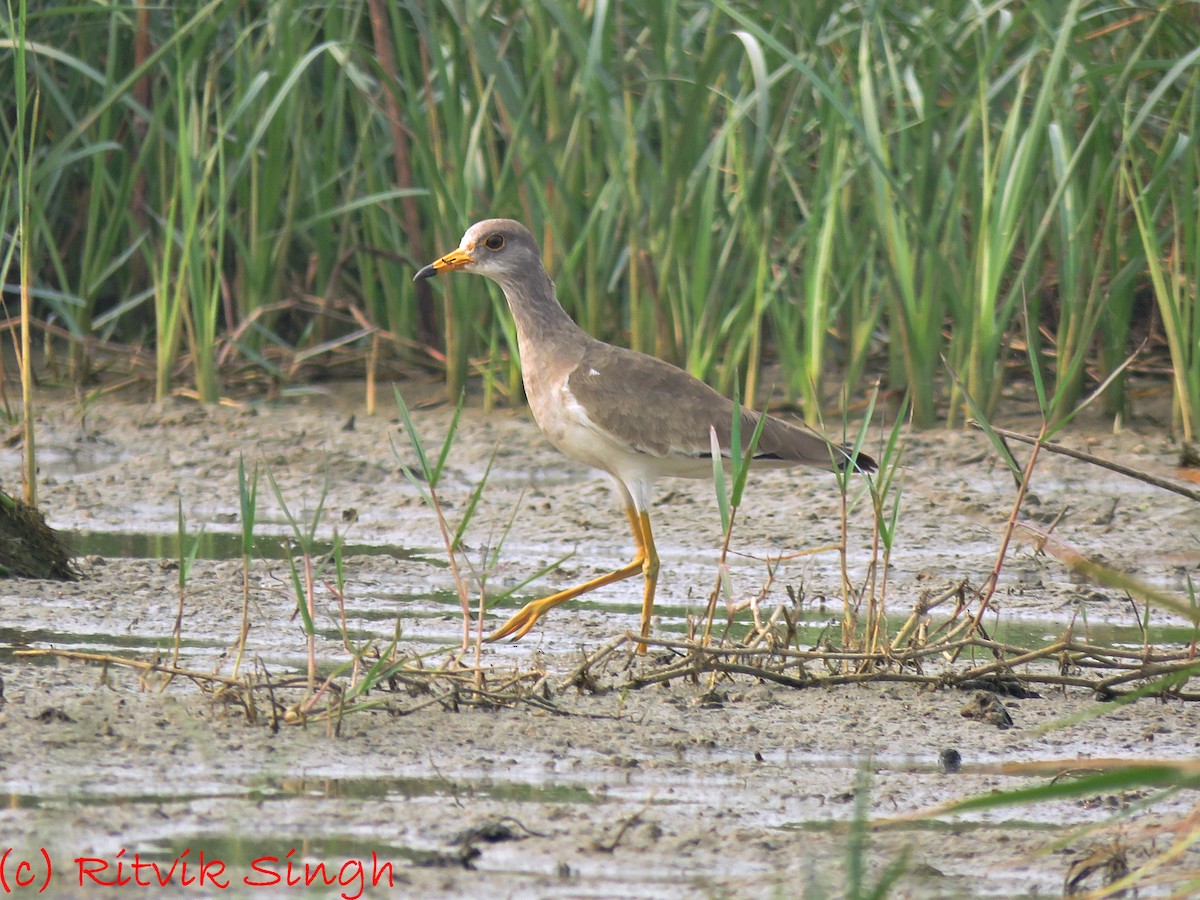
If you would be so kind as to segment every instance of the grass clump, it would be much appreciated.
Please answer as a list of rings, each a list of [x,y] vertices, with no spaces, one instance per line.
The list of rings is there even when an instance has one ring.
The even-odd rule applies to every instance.
[[[514,337],[495,294],[480,307],[478,286],[451,284],[442,305],[407,279],[414,266],[486,214],[522,218],[541,239],[569,310],[589,332],[673,360],[728,393],[740,371],[748,405],[761,404],[761,366],[778,359],[785,391],[816,422],[836,374],[858,395],[880,373],[884,389],[909,392],[915,425],[962,421],[965,389],[989,416],[998,412],[1027,334],[1066,406],[1103,382],[1108,413],[1124,417],[1132,400],[1121,363],[1149,337],[1142,355],[1170,361],[1177,429],[1193,441],[1200,409],[1196,346],[1198,50],[1200,29],[1188,3],[1141,9],[1088,2],[839,4],[633,3],[563,5],[545,0],[477,16],[450,5],[285,3],[258,7],[215,0],[152,8],[140,3],[0,9],[0,63],[19,73],[0,130],[10,149],[0,162],[22,194],[0,197],[7,295],[24,286],[31,302],[26,321],[70,348],[71,376],[82,382],[98,368],[150,366],[160,396],[182,385],[209,401],[250,372],[274,385],[328,368],[434,360],[455,398],[474,367],[488,371],[490,392],[519,396]],[[40,249],[21,275],[11,239],[18,231]],[[962,386],[939,377],[943,355],[962,378]]]

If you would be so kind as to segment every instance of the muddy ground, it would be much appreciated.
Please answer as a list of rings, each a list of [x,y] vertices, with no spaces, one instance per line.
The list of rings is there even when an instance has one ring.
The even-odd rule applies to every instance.
[[[204,409],[192,404],[42,397],[38,428],[42,508],[81,551],[78,583],[0,582],[0,781],[9,798],[0,815],[5,878],[54,866],[45,896],[113,896],[100,884],[119,875],[153,878],[132,862],[177,863],[174,891],[189,896],[293,896],[298,889],[269,883],[290,857],[295,875],[321,861],[343,880],[328,896],[707,897],[841,896],[848,881],[846,825],[859,805],[881,820],[963,797],[1037,782],[996,773],[1000,762],[1197,756],[1200,705],[1147,699],[1098,719],[1041,730],[1097,703],[1082,688],[1005,701],[1014,726],[1004,729],[960,716],[969,694],[897,684],[798,690],[746,679],[600,692],[555,691],[552,706],[422,708],[413,694],[379,694],[380,708],[345,716],[335,736],[321,724],[273,726],[179,678],[168,684],[126,668],[17,653],[48,647],[149,659],[169,653],[179,594],[173,537],[181,501],[189,533],[206,535],[186,588],[181,666],[228,673],[240,617],[238,457],[269,470],[292,514],[304,520],[324,501],[317,536],[346,535],[346,633],[353,644],[385,646],[399,627],[398,651],[440,664],[456,645],[462,624],[437,524],[395,461],[412,459],[392,408],[365,416],[359,391],[345,388],[290,402]],[[494,597],[568,557],[489,618],[489,626],[528,599],[624,564],[631,542],[605,479],[558,456],[523,412],[466,410],[439,489],[454,523],[496,453],[467,541],[466,566]],[[897,859],[908,859],[895,897],[1060,896],[1067,868],[1098,846],[1119,842],[1133,866],[1170,845],[1168,827],[1195,809],[1195,794],[1180,792],[1140,808],[1153,795],[1140,791],[872,829],[865,857],[870,881]],[[978,586],[991,569],[1013,494],[1013,480],[977,432],[915,433],[904,438],[903,507],[887,588],[891,622],[900,622],[920,595],[965,577]],[[1193,501],[1061,457],[1045,456],[1035,475],[1027,519],[1086,555],[1179,596],[1200,572],[1200,512]],[[1059,636],[1070,624],[1094,640],[1140,645],[1137,609],[1122,592],[1084,583],[1026,542],[1013,545],[987,624],[1027,642]],[[838,540],[839,501],[831,475],[795,471],[754,475],[734,539],[732,583],[738,598],[754,597],[767,579],[766,558],[825,546]],[[711,483],[676,481],[663,483],[653,515],[662,565],[655,635],[680,636],[704,607],[715,577],[720,524]],[[615,584],[548,615],[523,642],[485,648],[485,665],[560,675],[638,620],[640,582]],[[280,678],[305,667],[306,646],[278,539],[289,527],[266,479],[259,486],[259,547],[253,567],[249,663]],[[1086,418],[1060,437],[1065,443],[1171,479],[1179,452],[1160,421],[1136,420],[1120,431]],[[781,562],[760,612],[796,604],[816,633],[840,614],[838,559],[828,552]],[[324,672],[347,660],[335,601],[326,590],[319,597],[317,653]],[[850,576],[860,577],[870,557],[870,513],[860,505],[850,516]],[[1157,610],[1149,621],[1155,643],[1183,646],[1192,632]],[[435,445],[446,431],[450,409],[416,411],[417,428]],[[392,890],[370,886],[372,856],[391,865]],[[619,651],[605,674],[657,663]],[[0,461],[5,486],[16,485],[19,455],[8,449]],[[950,748],[962,754],[962,771],[944,774],[938,756]],[[183,889],[180,878],[200,876],[200,853],[216,881]],[[1200,868],[1195,848],[1173,866]]]

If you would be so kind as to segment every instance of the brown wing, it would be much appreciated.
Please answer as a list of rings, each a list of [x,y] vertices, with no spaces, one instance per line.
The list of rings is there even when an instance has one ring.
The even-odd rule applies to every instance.
[[[710,455],[710,429],[715,429],[721,446],[727,456],[730,448],[733,402],[677,367],[639,352],[595,342],[590,344],[568,378],[567,387],[595,425],[637,451],[661,458],[670,457],[705,458]],[[845,451],[813,432],[768,415],[754,458],[831,469],[845,462]],[[749,445],[759,415],[743,408],[740,431],[743,448]],[[859,454],[858,468],[867,470],[867,458]]]

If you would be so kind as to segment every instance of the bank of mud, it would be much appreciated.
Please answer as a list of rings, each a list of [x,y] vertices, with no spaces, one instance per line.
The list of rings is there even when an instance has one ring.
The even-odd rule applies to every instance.
[[[292,514],[302,520],[323,505],[320,536],[346,535],[346,635],[359,647],[370,642],[439,664],[462,633],[458,602],[435,520],[396,464],[413,458],[393,415],[365,416],[352,392],[284,405],[205,409],[188,403],[101,402],[85,410],[70,400],[46,400],[39,414],[42,502],[48,521],[85,545],[78,583],[4,581],[0,630],[0,776],[9,795],[0,826],[24,850],[45,848],[55,865],[54,896],[94,896],[105,891],[79,874],[76,858],[116,862],[118,850],[167,863],[187,850],[226,862],[233,896],[294,894],[257,873],[256,859],[324,861],[347,882],[329,892],[355,894],[355,860],[391,860],[393,883],[421,896],[837,896],[844,886],[848,823],[863,789],[871,818],[892,819],[959,798],[1038,782],[999,774],[1000,763],[1058,759],[1196,757],[1200,708],[1180,701],[1144,700],[1096,719],[1045,729],[1097,704],[1086,689],[1039,690],[1040,697],[1003,698],[1014,724],[1008,730],[961,716],[969,693],[899,684],[796,690],[750,678],[675,680],[664,686],[608,691],[634,669],[663,662],[619,652],[590,689],[560,688],[549,705],[423,707],[410,692],[376,694],[380,708],[343,717],[336,737],[321,723],[273,726],[180,677],[170,681],[119,667],[17,654],[17,650],[54,648],[148,659],[170,657],[179,594],[173,547],[144,537],[174,534],[179,501],[192,534],[237,534],[237,458],[269,470]],[[558,456],[523,413],[465,411],[440,490],[453,521],[496,453],[466,544],[465,564],[495,596],[566,556],[556,570],[519,592],[521,601],[618,567],[631,553],[626,526],[604,479]],[[897,896],[1047,896],[1060,892],[1068,867],[1097,846],[1117,839],[1133,866],[1170,843],[1167,827],[1193,810],[1194,795],[1178,792],[1101,831],[1057,844],[1073,826],[1103,821],[1152,797],[1136,791],[871,830],[867,858],[872,874],[906,854]],[[889,621],[902,622],[921,593],[965,579],[978,586],[992,568],[1014,484],[978,433],[913,434],[905,439],[902,516],[889,574]],[[1200,562],[1200,514],[1192,502],[1067,459],[1045,455],[1035,474],[1028,520],[1090,557],[1182,597]],[[735,535],[731,578],[738,598],[751,598],[767,580],[767,557],[782,556],[760,614],[797,602],[810,622],[840,619],[840,565],[836,554],[795,555],[839,540],[840,501],[831,475],[772,471],[753,476]],[[1081,581],[1029,542],[1012,548],[987,624],[1050,640],[1069,626],[1102,640],[1127,641],[1143,611],[1122,593]],[[662,567],[655,635],[681,636],[706,604],[715,577],[720,525],[711,484],[664,480],[653,514]],[[560,676],[639,619],[640,583],[611,586],[546,616],[523,642],[485,647],[485,666]],[[201,557],[186,582],[180,665],[228,674],[241,617],[241,560]],[[248,662],[280,677],[305,668],[307,649],[282,552],[261,554],[252,564]],[[1155,422],[1136,423],[1117,436],[1084,423],[1063,442],[1170,478],[1177,450]],[[317,655],[325,672],[348,659],[338,606],[325,591],[318,598]],[[851,577],[864,572],[870,553],[870,512],[860,505],[849,524]],[[289,527],[265,476],[259,491],[261,540],[279,543]],[[414,413],[426,441],[440,445],[451,411],[438,408]],[[1151,632],[1176,650],[1191,632],[1155,610]],[[962,771],[946,773],[940,761],[949,749],[961,755]],[[3,456],[5,483],[15,483],[17,455]],[[1194,851],[1176,864],[1196,868]]]

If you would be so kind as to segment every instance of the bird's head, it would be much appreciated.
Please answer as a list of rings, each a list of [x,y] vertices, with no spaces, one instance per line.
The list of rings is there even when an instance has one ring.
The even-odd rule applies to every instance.
[[[538,247],[530,231],[519,223],[508,219],[488,219],[476,223],[467,230],[458,247],[418,271],[414,277],[414,281],[430,278],[441,273],[460,270],[484,275],[502,284],[524,272],[535,271],[542,265]]]

